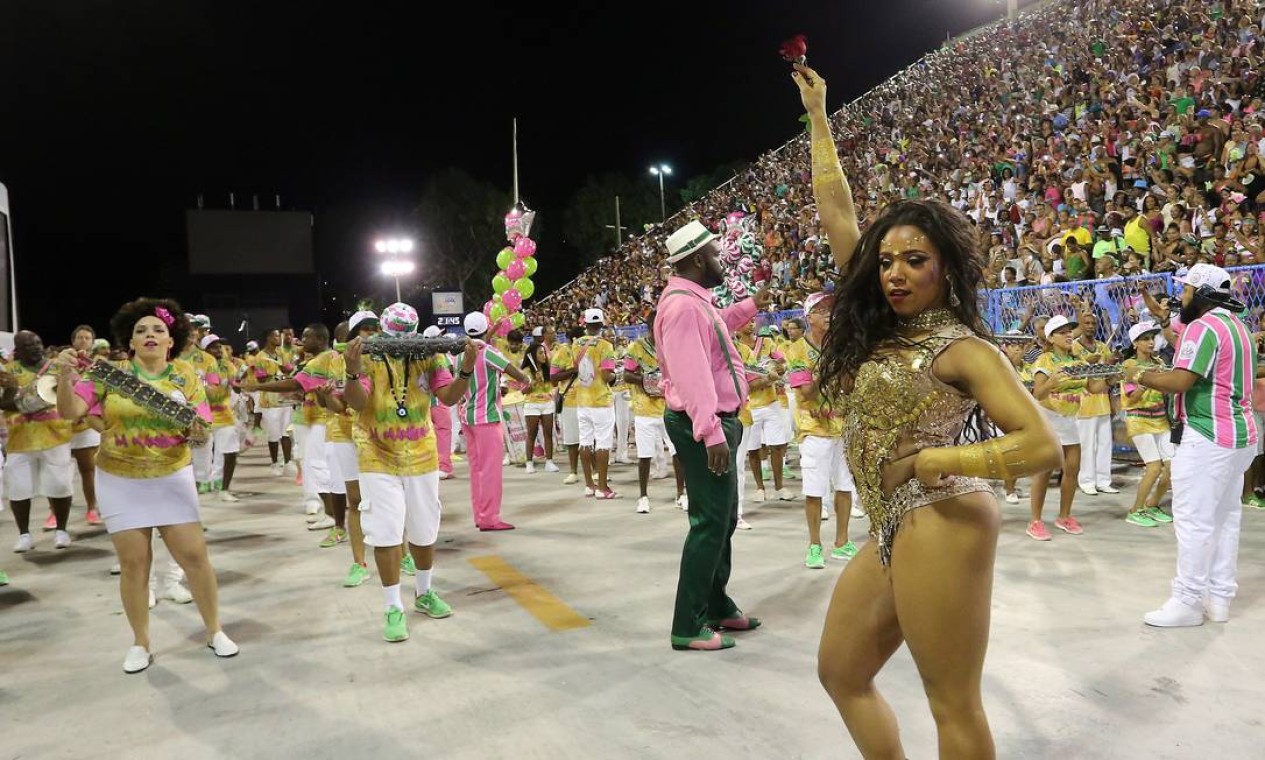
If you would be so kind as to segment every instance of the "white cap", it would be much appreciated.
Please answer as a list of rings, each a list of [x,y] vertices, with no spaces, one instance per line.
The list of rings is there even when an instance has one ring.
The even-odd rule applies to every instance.
[[[369,310],[361,310],[353,314],[348,321],[348,326],[349,332],[355,332],[359,324],[367,320],[378,321],[377,314]]]
[[[214,334],[209,334],[201,340],[199,345],[202,350],[206,350],[212,343],[222,340],[219,336]]]
[[[1134,325],[1129,329],[1128,336],[1131,343],[1135,343],[1143,335],[1160,331],[1160,326],[1151,322],[1141,322]]]
[[[605,323],[605,316],[603,310],[596,308],[591,308],[584,311],[583,318],[584,324],[588,325],[592,324],[596,324],[600,325]]]
[[[1219,293],[1228,295],[1230,291],[1229,282],[1231,277],[1226,270],[1211,264],[1200,263],[1193,266],[1182,276],[1174,277],[1175,281],[1192,287],[1196,289],[1207,286]]]
[[[189,321],[194,327],[201,328],[205,328],[209,329],[211,325],[211,320],[207,315],[197,314],[189,316]]]
[[[691,221],[672,234],[665,243],[668,253],[667,262],[673,263],[682,259],[696,251],[707,243],[715,239],[715,235],[710,232],[700,221]]]
[[[544,326],[538,326],[533,328],[531,333],[532,337],[539,338],[543,337],[544,330]]]
[[[422,334],[423,338],[436,338],[442,336],[442,329],[435,325],[426,327]]]
[[[1044,333],[1047,339],[1049,338],[1058,330],[1068,326],[1077,326],[1078,322],[1063,315],[1057,315],[1049,319],[1044,328]]]
[[[487,332],[490,326],[488,319],[482,312],[470,312],[464,319],[463,326],[466,334],[472,336],[481,335]]]
[[[249,340],[246,345],[246,350],[250,351],[251,350],[258,350],[259,346],[258,342],[253,340]]]

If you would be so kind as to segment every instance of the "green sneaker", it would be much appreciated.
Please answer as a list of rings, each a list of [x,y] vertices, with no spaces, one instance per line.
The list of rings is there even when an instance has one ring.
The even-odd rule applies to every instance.
[[[1260,510],[1265,510],[1265,499],[1253,493],[1247,500],[1243,501],[1243,505]]]
[[[855,557],[858,552],[858,547],[852,541],[848,541],[844,546],[837,546],[831,551],[830,555],[831,559],[846,561]]]
[[[805,561],[805,566],[810,569],[823,569],[827,566],[824,559],[822,546],[818,544],[814,544],[809,547]]]
[[[1153,507],[1148,507],[1143,510],[1149,517],[1157,523],[1163,523],[1165,524],[1173,522],[1173,518],[1169,515],[1161,510],[1158,506]]]
[[[415,600],[415,610],[435,619],[447,618],[453,614],[452,608],[438,596],[432,588],[423,595]]]
[[[209,493],[210,489],[210,484],[206,482],[198,482],[197,485],[197,492],[200,494],[204,494]]]
[[[409,635],[403,610],[392,607],[385,614],[385,620],[386,620],[383,637],[387,642],[400,642],[408,639]]]
[[[369,572],[366,567],[357,563],[353,563],[349,572],[342,585],[349,588],[361,586],[369,577]]]
[[[319,544],[319,548],[330,548],[347,541],[347,532],[343,529],[332,527],[325,538]]]
[[[0,586],[5,586],[10,583],[9,579],[7,575],[4,571],[0,571]]]
[[[801,475],[799,471],[784,466],[783,473],[784,479],[797,480],[802,480]]]
[[[400,565],[401,572],[405,574],[405,575],[414,576],[416,572],[416,567],[412,555],[406,552]]]
[[[1158,523],[1144,510],[1140,511],[1130,511],[1126,517],[1126,522],[1143,527],[1157,527]]]
[[[219,492],[223,490],[223,480],[213,480],[209,485],[209,490],[213,492]]]

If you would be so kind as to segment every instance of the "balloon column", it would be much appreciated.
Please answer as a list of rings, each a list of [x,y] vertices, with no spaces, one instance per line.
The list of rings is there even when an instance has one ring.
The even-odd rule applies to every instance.
[[[756,290],[753,277],[759,260],[763,255],[763,247],[757,235],[756,217],[735,211],[725,217],[721,238],[722,260],[727,273],[723,284],[713,289],[719,306],[725,307],[750,296]]]
[[[494,295],[485,303],[483,311],[488,318],[495,335],[503,336],[511,330],[522,327],[526,320],[522,310],[523,303],[534,294],[534,285],[531,278],[537,270],[538,265],[535,258],[536,244],[529,236],[535,213],[519,203],[505,218],[505,226],[508,243],[497,255],[496,259],[499,270],[492,280]]]

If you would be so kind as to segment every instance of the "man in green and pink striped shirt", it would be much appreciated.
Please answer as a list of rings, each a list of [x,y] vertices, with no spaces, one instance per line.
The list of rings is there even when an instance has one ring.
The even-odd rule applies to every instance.
[[[1240,498],[1244,473],[1255,457],[1259,433],[1251,406],[1256,354],[1251,335],[1237,315],[1245,307],[1231,297],[1230,276],[1224,269],[1208,264],[1196,264],[1179,283],[1183,283],[1181,321],[1184,325],[1172,371],[1147,370],[1137,374],[1138,384],[1175,394],[1177,452],[1172,464],[1173,514],[1178,544],[1177,570],[1168,602],[1143,618],[1148,625],[1159,627],[1201,626],[1205,618],[1217,623],[1229,620],[1229,605],[1236,592],[1237,559],[1242,509]]]
[[[520,383],[528,384],[528,379],[521,369],[510,362],[499,350],[483,341],[490,329],[486,316],[479,312],[473,312],[464,318],[464,329],[470,340],[476,343],[478,353],[469,381],[468,389],[459,406],[459,417],[467,448],[471,482],[471,503],[475,524],[482,531],[512,530],[514,526],[503,521],[500,514],[503,493],[502,480],[502,461],[504,454],[504,413],[501,406],[500,377],[504,372]]]

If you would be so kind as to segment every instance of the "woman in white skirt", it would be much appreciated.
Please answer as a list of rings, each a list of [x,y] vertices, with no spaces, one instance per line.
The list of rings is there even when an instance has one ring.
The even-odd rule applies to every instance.
[[[100,417],[104,428],[98,457],[97,490],[100,510],[121,564],[120,595],[135,641],[124,658],[125,673],[144,671],[152,661],[148,631],[148,584],[152,555],[153,530],[157,528],[176,562],[185,570],[191,593],[207,628],[207,644],[218,657],[236,656],[239,647],[219,628],[216,575],[210,563],[200,521],[198,498],[191,465],[190,438],[206,437],[210,414],[203,386],[191,366],[170,361],[173,351],[185,345],[190,324],[178,304],[171,300],[142,298],[124,305],[110,322],[118,343],[129,346],[133,361],[126,370],[165,395],[195,407],[200,418],[191,428],[181,428],[100,384],[79,379],[78,354],[71,348],[59,355],[58,410],[67,420],[77,420],[89,414]]]
[[[1170,463],[1175,453],[1167,410],[1167,398],[1163,392],[1127,382],[1123,388],[1122,405],[1125,411],[1125,429],[1146,467],[1137,491],[1133,506],[1126,516],[1126,522],[1142,527],[1156,527],[1162,523],[1171,523],[1173,518],[1159,508],[1159,501],[1170,487]],[[1131,327],[1128,334],[1136,355],[1124,362],[1126,376],[1133,368],[1165,370],[1167,366],[1154,352],[1155,339],[1161,328],[1154,323],[1142,322]]]

